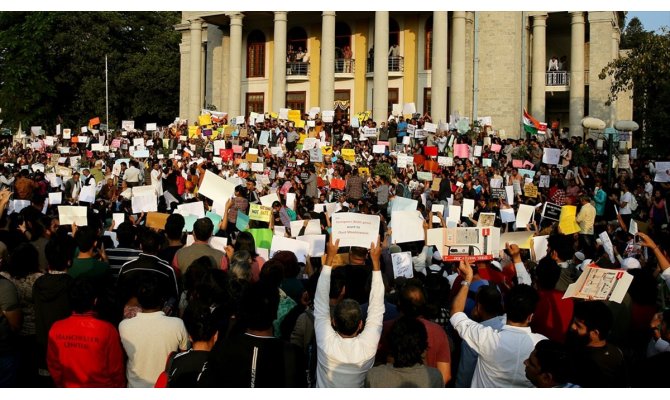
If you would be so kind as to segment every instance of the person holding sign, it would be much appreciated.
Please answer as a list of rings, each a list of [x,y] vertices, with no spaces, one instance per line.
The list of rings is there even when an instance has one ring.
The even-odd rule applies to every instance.
[[[381,335],[384,310],[384,287],[382,279],[380,259],[382,247],[379,238],[376,245],[371,243],[370,256],[372,260],[372,280],[367,317],[364,326],[360,305],[355,300],[346,299],[337,304],[331,317],[329,298],[332,264],[339,250],[339,240],[332,244],[332,236],[327,245],[325,263],[318,281],[315,298],[314,313],[315,319],[314,323],[318,358],[316,387],[320,388],[329,387],[343,387],[358,388],[363,387],[365,377],[368,371],[373,365],[378,343]]]

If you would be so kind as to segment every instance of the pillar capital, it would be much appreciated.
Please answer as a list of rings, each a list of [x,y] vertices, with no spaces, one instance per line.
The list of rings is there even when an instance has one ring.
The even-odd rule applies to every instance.
[[[240,12],[233,12],[228,14],[228,15],[230,19],[230,25],[242,25],[242,21],[244,17],[244,14]]]
[[[201,19],[199,18],[195,18],[191,20],[189,20],[189,29],[192,30],[198,30],[202,29],[203,22],[205,22]]]
[[[570,12],[571,18],[571,24],[584,23],[585,23],[585,15],[583,11],[578,11],[574,12]]]
[[[538,15],[533,15],[533,27],[538,27],[545,26],[546,28],[546,22],[548,18],[548,14],[536,14]]]
[[[322,17],[334,17],[336,16],[336,12],[334,11],[323,11],[322,13]]]
[[[280,21],[287,21],[287,16],[288,12],[284,11],[275,11],[274,14],[274,20],[275,22]]]

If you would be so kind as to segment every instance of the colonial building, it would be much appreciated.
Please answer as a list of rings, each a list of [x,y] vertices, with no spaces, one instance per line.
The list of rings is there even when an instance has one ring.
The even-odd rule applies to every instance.
[[[490,115],[495,129],[504,129],[511,138],[519,135],[524,107],[537,119],[569,128],[571,135],[582,135],[581,119],[588,115],[602,119],[610,126],[617,120],[632,119],[632,101],[628,98],[606,105],[611,80],[599,80],[598,75],[606,64],[620,55],[619,44],[624,12],[601,12],[399,12],[377,11],[345,12],[323,11],[269,12],[182,12],[182,22],[175,27],[182,34],[181,53],[180,116],[193,122],[202,108],[213,106],[234,116],[283,108],[299,109],[305,112],[314,106],[343,115],[371,110],[376,121],[386,120],[394,104],[414,103],[418,113],[429,112],[435,121],[447,121],[450,115],[468,116],[471,120]]]

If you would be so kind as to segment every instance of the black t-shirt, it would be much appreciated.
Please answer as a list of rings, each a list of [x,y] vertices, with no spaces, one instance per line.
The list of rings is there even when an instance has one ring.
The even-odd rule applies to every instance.
[[[602,347],[584,347],[575,352],[575,373],[573,379],[574,383],[586,388],[602,388],[627,387],[629,382],[624,358],[623,354],[619,348],[609,343]]]
[[[290,344],[286,344],[280,339],[272,337],[260,337],[244,333],[222,341],[217,341],[209,356],[198,382],[199,387],[244,388],[275,388],[306,387],[306,380],[304,362],[300,349]]]
[[[197,388],[198,377],[209,355],[209,351],[195,350],[192,349],[175,355],[171,362],[166,369],[167,377],[168,381],[167,386],[171,388]]]

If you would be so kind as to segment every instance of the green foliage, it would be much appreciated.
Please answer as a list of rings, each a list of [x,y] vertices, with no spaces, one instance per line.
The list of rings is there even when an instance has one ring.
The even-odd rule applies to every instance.
[[[666,105],[670,104],[670,32],[665,31],[660,34],[642,31],[635,27],[629,36],[629,42],[634,44],[629,53],[626,57],[621,57],[609,63],[599,74],[599,79],[613,79],[608,103],[622,96],[632,96],[634,113],[633,118],[641,126],[641,134],[637,135],[643,142],[636,144],[642,147],[655,147],[663,150],[670,139],[670,108]]]
[[[88,119],[97,116],[104,120],[105,112],[105,55],[108,59],[110,127],[119,127],[121,119],[133,119],[139,127],[146,122],[170,123],[178,112],[179,68],[179,34],[173,26],[181,20],[179,12],[0,12],[0,106],[3,110],[4,125],[15,127],[22,121],[23,126],[40,125],[52,131],[58,122],[73,128],[87,123]]]
[[[394,172],[392,167],[387,163],[381,162],[382,163],[378,163],[374,168],[374,172],[373,170],[374,175],[383,176],[384,176],[390,180],[394,175]]]

